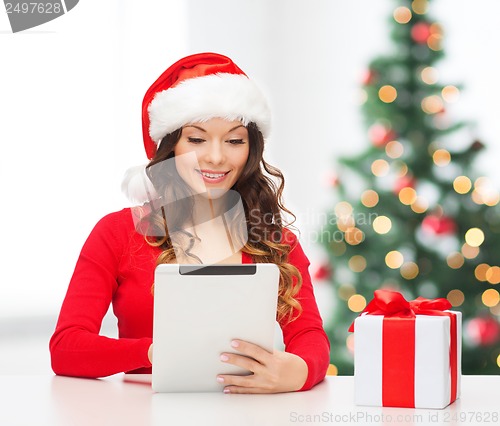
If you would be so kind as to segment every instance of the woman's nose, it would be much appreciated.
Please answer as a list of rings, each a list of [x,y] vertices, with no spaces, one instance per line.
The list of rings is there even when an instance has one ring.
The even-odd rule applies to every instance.
[[[221,164],[224,160],[223,144],[219,141],[212,141],[208,144],[207,148],[206,157],[206,161],[212,164]]]

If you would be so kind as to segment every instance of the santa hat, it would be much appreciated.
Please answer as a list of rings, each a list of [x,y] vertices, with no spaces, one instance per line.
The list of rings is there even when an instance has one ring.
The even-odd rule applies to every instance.
[[[153,157],[159,143],[163,137],[188,123],[205,121],[216,117],[231,120],[241,120],[245,126],[253,121],[266,138],[270,128],[270,112],[267,102],[260,90],[230,58],[216,53],[200,53],[183,58],[168,68],[151,86],[145,94],[142,106],[142,121],[144,145],[149,160]]]
[[[142,125],[144,146],[148,160],[153,158],[163,137],[189,123],[206,121],[212,118],[221,118],[229,120],[240,120],[245,126],[251,122],[255,123],[265,138],[270,134],[270,109],[264,96],[255,83],[228,57],[214,53],[200,53],[185,57],[175,63],[162,73],[146,92],[142,105]],[[136,167],[127,171],[121,187],[127,197],[135,203],[143,203],[151,200],[154,188],[141,167]]]

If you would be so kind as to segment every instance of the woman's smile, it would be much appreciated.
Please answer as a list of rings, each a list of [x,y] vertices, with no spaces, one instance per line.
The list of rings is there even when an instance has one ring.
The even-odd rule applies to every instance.
[[[202,169],[204,170],[196,170],[200,175],[205,183],[211,184],[220,183],[223,181],[230,172],[231,171],[219,172],[210,170],[206,170]]]

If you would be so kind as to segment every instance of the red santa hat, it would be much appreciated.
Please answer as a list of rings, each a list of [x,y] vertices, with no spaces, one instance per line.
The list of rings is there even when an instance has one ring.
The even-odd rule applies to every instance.
[[[231,120],[241,120],[245,126],[253,121],[266,138],[270,129],[270,109],[261,91],[231,59],[223,55],[212,53],[200,53],[183,58],[168,68],[151,86],[145,94],[142,106],[142,119],[144,146],[149,159],[153,158],[159,143],[163,137],[188,123],[205,121],[216,117]]]

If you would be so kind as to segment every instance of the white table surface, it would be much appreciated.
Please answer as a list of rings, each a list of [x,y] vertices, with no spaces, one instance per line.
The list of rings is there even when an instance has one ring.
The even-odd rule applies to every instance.
[[[0,380],[0,426],[75,426],[180,425],[196,426],[215,425],[246,425],[267,426],[305,424],[309,425],[328,424],[391,425],[500,425],[500,376],[463,376],[461,398],[447,408],[442,410],[355,406],[353,402],[353,389],[354,381],[352,376],[329,377],[310,391],[293,393],[268,395],[228,395],[221,393],[161,394],[153,393],[149,382],[130,382],[122,374],[99,380],[73,378],[45,375],[1,375]]]

